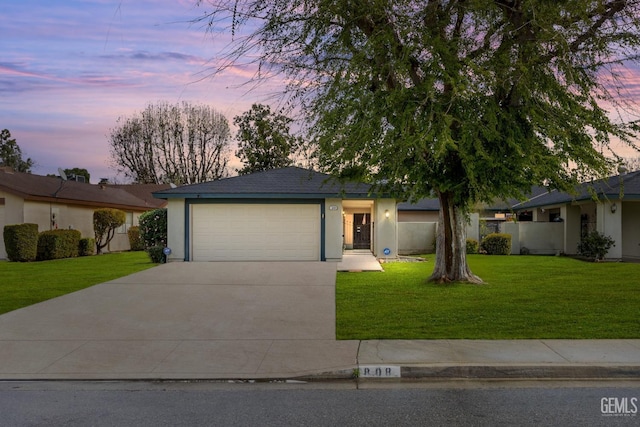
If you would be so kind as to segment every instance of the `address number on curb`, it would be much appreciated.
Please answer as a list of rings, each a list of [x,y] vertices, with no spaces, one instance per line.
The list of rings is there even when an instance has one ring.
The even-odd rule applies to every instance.
[[[360,366],[359,371],[359,376],[365,378],[401,378],[401,371],[400,366],[392,366],[374,365],[369,366]]]

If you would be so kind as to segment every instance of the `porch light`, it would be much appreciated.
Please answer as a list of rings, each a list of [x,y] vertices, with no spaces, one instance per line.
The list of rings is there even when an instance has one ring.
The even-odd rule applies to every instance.
[[[386,210],[385,211],[385,217],[388,219],[390,217],[390,213],[388,209]]]
[[[613,203],[610,208],[612,214],[616,212],[617,211],[617,207],[616,203]]]

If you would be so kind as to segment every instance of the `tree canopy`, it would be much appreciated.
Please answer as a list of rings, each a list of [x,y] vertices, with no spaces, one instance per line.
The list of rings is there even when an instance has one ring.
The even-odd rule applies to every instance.
[[[289,166],[293,163],[292,156],[298,147],[298,140],[290,131],[291,119],[284,115],[272,112],[268,105],[258,104],[253,104],[250,110],[234,118],[234,124],[238,126],[236,137],[238,144],[236,155],[245,165],[237,171],[241,175]]]
[[[17,143],[15,138],[11,138],[11,132],[7,129],[3,129],[0,133],[0,165],[12,167],[14,169],[19,172],[30,173],[31,169],[34,165],[34,162],[31,158],[23,159],[21,150]]]
[[[256,57],[259,76],[277,73],[288,77],[287,100],[303,110],[308,119],[311,140],[317,144],[323,168],[348,178],[366,179],[405,199],[438,196],[440,203],[436,266],[431,279],[439,281],[465,280],[479,283],[466,264],[464,227],[467,213],[476,202],[523,196],[537,183],[568,191],[581,179],[608,175],[616,165],[608,150],[614,140],[635,147],[634,139],[640,128],[628,113],[631,101],[623,96],[625,81],[619,76],[636,59],[640,41],[640,3],[635,0],[572,0],[561,2],[541,0],[431,0],[424,2],[401,0],[310,1],[306,0],[245,1],[221,0],[210,2],[214,10],[204,15],[211,31],[232,31],[237,42],[225,52],[220,71],[246,57]]]
[[[127,118],[119,118],[117,127],[111,130],[109,137],[111,160],[117,171],[139,183],[164,183],[189,184],[218,179],[227,175],[227,168],[230,138],[230,131],[227,119],[220,113],[206,105],[195,105],[185,102],[175,105],[164,102],[150,104],[140,113]]]

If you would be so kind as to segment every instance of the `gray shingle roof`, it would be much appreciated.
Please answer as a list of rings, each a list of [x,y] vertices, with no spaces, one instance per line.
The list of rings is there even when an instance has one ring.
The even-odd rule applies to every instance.
[[[623,175],[618,175],[612,176],[604,180],[594,181],[582,184],[576,187],[575,194],[571,194],[554,190],[550,192],[541,194],[526,201],[513,206],[513,209],[519,210],[552,205],[569,203],[576,201],[593,200],[594,191],[599,199],[620,199],[622,194],[622,200],[636,200],[640,199],[640,170]]]
[[[375,198],[376,194],[371,194],[371,186],[367,184],[348,182],[342,183],[332,176],[314,171],[296,167],[280,168],[246,175],[238,176],[202,183],[188,185],[166,190],[155,192],[154,197],[167,199],[172,198],[293,198],[332,197]]]

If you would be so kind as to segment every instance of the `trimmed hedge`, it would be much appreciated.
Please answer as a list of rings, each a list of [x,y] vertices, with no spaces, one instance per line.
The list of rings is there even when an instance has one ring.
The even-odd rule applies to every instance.
[[[67,258],[77,257],[79,253],[79,244],[81,237],[81,232],[77,230],[58,229],[60,230],[54,230],[44,231],[40,233],[38,238],[37,255],[37,260],[47,260]]]
[[[79,248],[78,255],[81,256],[90,256],[95,254],[95,239],[93,238],[81,238],[79,242]]]
[[[144,250],[144,243],[141,237],[140,230],[139,226],[131,226],[127,231],[131,251],[140,251]]]
[[[511,252],[511,235],[504,233],[493,233],[486,236],[482,241],[481,245],[481,249],[489,255],[509,255]]]
[[[4,240],[7,257],[10,261],[22,262],[35,261],[37,257],[38,239],[38,224],[24,223],[20,224],[6,225],[4,228]]]
[[[466,253],[469,254],[477,254],[479,251],[479,244],[477,240],[470,238],[469,237],[466,241]]]
[[[150,258],[153,263],[164,263],[166,262],[166,258],[163,251],[165,247],[159,246],[152,246],[146,250]]]

